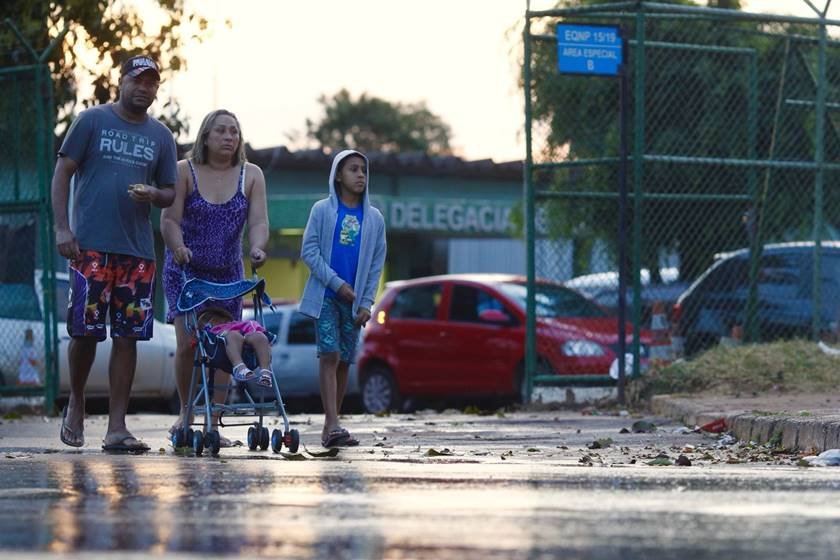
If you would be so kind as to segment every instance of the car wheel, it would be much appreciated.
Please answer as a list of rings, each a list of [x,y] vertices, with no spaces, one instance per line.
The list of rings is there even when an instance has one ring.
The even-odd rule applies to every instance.
[[[378,413],[399,408],[400,402],[400,398],[394,378],[390,370],[382,366],[373,366],[363,378],[361,390],[362,403],[366,412],[371,413]]]

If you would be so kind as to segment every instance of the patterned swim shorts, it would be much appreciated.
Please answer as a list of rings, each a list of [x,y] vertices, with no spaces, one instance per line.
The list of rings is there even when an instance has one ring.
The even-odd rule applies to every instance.
[[[347,363],[355,363],[356,351],[360,333],[360,327],[355,326],[352,311],[352,304],[336,298],[325,297],[322,306],[320,316],[316,321],[316,336],[318,356],[335,352],[340,352],[340,360]]]
[[[79,258],[71,261],[69,270],[70,294],[68,305],[67,330],[71,337],[94,337],[101,341],[106,338],[106,314],[110,311],[110,336],[147,340],[153,335],[153,305],[155,274],[155,261],[138,257],[90,250],[82,250]]]

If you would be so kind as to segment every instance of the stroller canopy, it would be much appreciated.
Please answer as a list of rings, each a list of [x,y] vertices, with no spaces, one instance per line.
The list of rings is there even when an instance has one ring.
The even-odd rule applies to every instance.
[[[240,297],[255,290],[261,302],[271,307],[271,299],[265,292],[265,280],[261,278],[251,280],[245,279],[230,283],[220,284],[196,278],[192,278],[186,281],[177,300],[177,309],[182,312],[187,312],[211,300],[226,300]]]

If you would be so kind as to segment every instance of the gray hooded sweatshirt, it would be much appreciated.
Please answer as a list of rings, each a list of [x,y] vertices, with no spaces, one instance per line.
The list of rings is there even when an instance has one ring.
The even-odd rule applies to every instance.
[[[301,258],[310,271],[299,307],[300,313],[318,319],[327,286],[337,293],[344,282],[330,266],[333,239],[338,216],[338,194],[335,189],[334,182],[338,165],[343,159],[351,155],[357,155],[363,158],[368,169],[363,200],[364,217],[362,221],[361,242],[354,289],[356,296],[352,309],[354,317],[359,308],[372,309],[386,254],[385,223],[380,211],[371,205],[369,198],[370,170],[367,158],[355,150],[343,150],[333,160],[329,180],[329,197],[318,201],[312,207],[302,239]]]

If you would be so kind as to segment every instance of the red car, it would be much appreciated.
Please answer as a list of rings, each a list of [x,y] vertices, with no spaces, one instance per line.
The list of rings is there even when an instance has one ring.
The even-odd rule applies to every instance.
[[[461,274],[436,276],[389,283],[366,328],[358,363],[359,379],[364,409],[373,412],[398,408],[403,397],[488,396],[511,396],[521,401],[524,391],[526,279],[521,276],[490,274]],[[575,291],[553,282],[538,281],[536,298],[538,367],[541,373],[607,375],[617,355],[617,320],[593,302]],[[643,330],[641,334],[643,359],[650,336]],[[627,345],[632,339],[632,327],[627,324]]]

